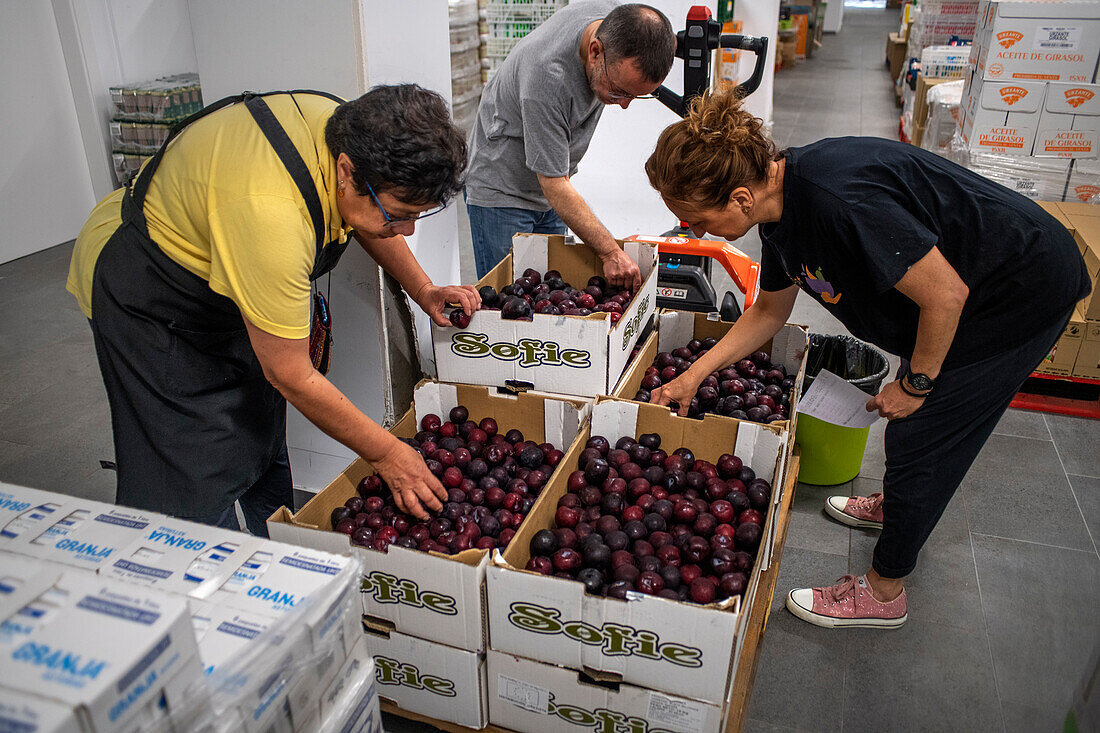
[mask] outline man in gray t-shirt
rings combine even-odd
[[[671,67],[677,42],[668,19],[654,8],[640,4],[619,5],[614,0],[585,0],[565,7],[518,43],[484,90],[472,136],[466,194],[479,279],[508,253],[515,232],[564,233],[567,225],[602,258],[605,276],[611,283],[635,290],[641,285],[640,273],[569,181],[592,138],[604,105],[617,104],[625,109],[636,98],[650,95],[661,83]]]

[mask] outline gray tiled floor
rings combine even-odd
[[[872,532],[847,529],[822,515],[822,500],[831,493],[864,494],[879,490],[883,473],[883,422],[873,427],[859,478],[831,489],[800,485],[746,726],[748,731],[927,730],[1043,731],[1060,729],[1071,691],[1082,679],[1088,659],[1100,637],[1100,561],[1095,546],[1100,534],[1100,422],[1010,410],[981,455],[923,551],[918,569],[907,580],[911,619],[900,631],[829,631],[806,625],[781,608],[790,588],[829,582],[847,572],[865,572],[876,537]],[[108,412],[86,322],[63,287],[72,245],[62,245],[0,267],[0,480],[112,501],[114,475],[98,466],[112,454]],[[827,37],[815,58],[777,77],[774,133],[779,145],[801,145],[829,135],[896,135],[897,116],[883,64],[884,35],[896,24],[896,11],[847,11],[842,34]],[[843,333],[843,327],[809,299],[799,298],[792,320],[820,332]],[[468,232],[464,232],[463,278],[473,279]],[[388,730],[427,730],[387,717]],[[748,237],[737,245],[758,257],[760,244]],[[719,293],[729,287],[718,277]]]

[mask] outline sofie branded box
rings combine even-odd
[[[124,730],[134,721],[156,719],[162,709],[162,697],[175,697],[183,688],[202,677],[196,646],[185,599],[78,571],[66,571],[37,599],[1,621],[6,632],[0,646],[0,679],[7,688],[44,698],[73,709],[85,730],[100,732]]]
[[[608,685],[601,684],[580,672],[490,650],[487,656],[490,723],[505,729],[546,733],[565,733],[619,731],[634,733],[718,733],[724,724],[724,704],[712,704],[671,695],[628,684]]]
[[[367,631],[363,640],[375,664],[375,682],[378,695],[391,701],[403,710],[475,729],[483,728],[487,723],[486,674],[484,653],[459,649],[397,632],[377,632]]]
[[[496,553],[487,578],[491,649],[616,680],[719,705],[727,698],[732,671],[737,665],[740,643],[761,570],[767,565],[765,538],[761,543],[744,599],[737,597],[705,606],[631,592],[625,600],[588,595],[580,582],[522,570],[528,562],[530,539],[537,530],[552,526],[558,499],[567,492],[568,467],[547,486],[526,522],[503,554]],[[727,423],[674,419],[666,408],[602,397],[594,406],[590,430],[586,430],[560,463],[574,468],[589,435],[603,435],[613,444],[620,436],[655,432],[662,437],[662,448],[688,447],[699,458],[714,462],[722,453],[733,453],[773,485],[773,501],[779,497],[786,460],[787,431],[745,422]],[[774,534],[775,506],[769,510],[763,534]]]
[[[379,625],[391,625],[396,631],[478,652],[485,648],[485,617],[483,591],[488,551],[473,549],[449,556],[392,546],[385,552],[354,546],[347,536],[330,530],[330,513],[355,494],[361,480],[375,471],[371,465],[360,458],[295,514],[283,508],[268,520],[269,536],[282,541],[353,555],[362,563],[361,599],[363,612]],[[431,412],[446,419],[453,406],[466,405],[472,420],[493,416],[502,432],[516,427],[530,440],[551,442],[565,452],[574,441],[591,406],[586,402],[536,394],[500,395],[486,387],[447,384],[424,379],[414,390],[414,405],[390,432],[405,439],[417,434],[421,417]]]
[[[1100,149],[1100,84],[1068,83],[1051,82],[1048,87],[1039,123],[1033,154],[1042,157],[1075,158],[1096,158]]]
[[[646,370],[660,352],[669,352],[685,345],[692,339],[714,338],[720,341],[734,324],[719,319],[716,314],[709,314],[663,309],[657,315],[657,327],[642,346],[637,357],[623,376],[614,394],[618,398],[630,400],[637,394]],[[769,341],[759,348],[768,353],[773,363],[782,365],[795,380],[795,392],[791,399],[792,419],[777,424],[793,431],[796,417],[795,409],[801,392],[808,349],[808,333],[806,327],[787,324]],[[723,420],[737,423],[736,419],[718,415],[708,415],[708,419]]]
[[[980,77],[985,79],[1090,82],[1094,81],[1098,55],[1100,55],[1100,4],[1093,2],[1023,2],[1004,0],[986,0],[979,12],[979,29],[972,54]]]
[[[137,509],[92,502],[66,504],[52,514],[51,522],[40,527],[40,532],[27,532],[7,545],[6,550],[64,564],[69,566],[94,570],[117,557],[118,552],[144,533],[149,525],[165,518],[161,515]]]
[[[628,360],[631,350],[656,308],[657,245],[641,242],[622,242],[625,252],[638,264],[644,282],[616,325],[611,323],[610,314],[596,312],[588,316],[554,316],[535,313],[531,321],[503,320],[500,311],[484,310],[475,312],[467,329],[431,325],[438,376],[441,381],[503,387],[514,382],[544,392],[590,397],[611,393]],[[587,245],[566,243],[561,235],[516,234],[510,255],[478,282],[478,286],[491,285],[498,291],[531,267],[542,273],[552,268],[560,271],[565,281],[582,290],[592,276],[603,274],[600,260]]]
[[[970,150],[1026,156],[1031,154],[1046,89],[1045,83],[1027,82],[1007,82],[984,80],[975,77],[968,88],[968,96],[964,97],[965,113],[962,128],[962,138]]]

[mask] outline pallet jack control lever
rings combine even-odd
[[[680,96],[662,85],[654,92],[654,96],[673,112],[682,117],[686,115],[694,98],[703,94],[710,86],[712,52],[720,47],[749,51],[756,55],[755,67],[749,78],[738,86],[741,96],[747,96],[755,91],[761,83],[767,59],[768,38],[736,34],[721,34],[721,24],[713,18],[709,7],[697,5],[690,9],[685,30],[678,32],[675,56],[684,60],[684,93]]]
[[[759,291],[760,265],[739,249],[726,241],[703,240],[677,236],[632,235],[625,240],[657,244],[661,254],[677,254],[710,257],[720,263],[745,297],[745,309],[751,306]]]

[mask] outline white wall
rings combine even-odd
[[[49,2],[4,2],[0,18],[0,154],[4,170],[0,175],[0,262],[5,262],[74,238],[95,201],[54,14]]]
[[[676,225],[677,221],[650,186],[644,171],[644,162],[653,151],[660,131],[680,118],[655,99],[632,102],[626,111],[614,105],[606,107],[589,149],[573,181],[596,215],[615,236],[620,238],[635,234],[660,234]],[[774,40],[778,17],[778,0],[754,0],[750,3],[735,3],[735,15],[745,22],[743,33],[750,35],[766,35],[772,41],[764,81],[758,91],[748,98],[747,108],[770,124],[772,111],[772,82],[774,75]],[[688,10],[699,0],[649,0],[651,4],[666,14],[676,31],[684,29]],[[676,59],[665,85],[680,94],[683,86],[683,60]],[[751,73],[753,54],[741,53],[741,80]]]

